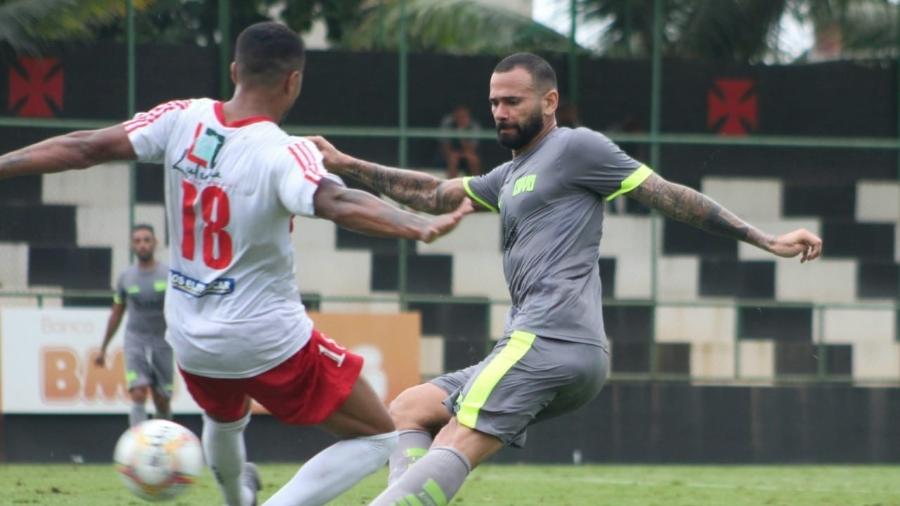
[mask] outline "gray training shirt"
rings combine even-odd
[[[601,284],[598,261],[605,202],[635,188],[653,172],[628,156],[604,135],[586,128],[557,128],[549,133],[537,146],[483,176],[463,179],[469,195],[481,205],[500,212],[502,222],[504,271],[513,305],[507,319],[505,334],[520,330],[551,338],[607,346],[601,307]]]
[[[166,328],[164,316],[164,302],[168,276],[168,266],[158,261],[152,270],[141,270],[137,264],[131,266],[119,275],[114,303],[125,303],[128,316],[125,337],[125,344],[153,344],[157,340],[159,345],[168,346],[164,339]]]

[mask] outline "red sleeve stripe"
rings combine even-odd
[[[310,169],[308,160],[301,159],[301,155],[303,155],[305,159],[305,154],[294,146],[288,146],[289,151],[296,161],[302,171],[305,178],[311,182],[317,184],[321,181],[321,176],[316,173],[315,169]]]
[[[147,112],[138,113],[133,119],[124,123],[127,134],[133,131],[148,125],[154,122],[166,113],[175,110],[185,110],[189,105],[191,100],[180,100],[176,101],[171,101],[157,106]]]
[[[291,146],[300,156],[302,156],[306,166],[308,169],[313,170],[315,166],[314,159],[301,143],[297,143]]]
[[[309,162],[309,166],[314,173],[321,178],[325,175],[319,163],[316,162],[316,159],[309,147],[301,143],[294,144],[298,149],[304,156]]]

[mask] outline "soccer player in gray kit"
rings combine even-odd
[[[665,180],[645,165],[629,157],[604,135],[589,129],[557,127],[555,115],[559,101],[555,72],[545,59],[520,52],[503,59],[495,68],[490,81],[490,102],[500,144],[512,150],[512,159],[482,176],[444,180],[422,173],[385,167],[348,156],[320,137],[312,139],[323,153],[327,169],[356,179],[399,202],[426,213],[444,213],[469,197],[480,211],[499,212],[502,224],[504,271],[512,301],[504,335],[487,357],[478,364],[406,390],[391,405],[392,418],[400,433],[400,441],[390,458],[389,487],[370,504],[380,506],[403,504],[447,505],[472,469],[506,445],[522,446],[528,425],[572,411],[596,397],[607,377],[609,368],[608,345],[603,326],[598,258],[605,202],[625,194],[666,216],[716,234],[743,241],[782,257],[801,256],[801,262],[817,258],[821,251],[821,239],[803,228],[780,236],[767,235],[697,191]]]
[[[94,363],[100,367],[105,366],[107,348],[119,327],[126,310],[128,316],[124,345],[127,387],[133,404],[129,416],[129,423],[133,426],[147,419],[145,405],[148,395],[152,393],[156,418],[171,419],[170,402],[173,384],[173,351],[165,339],[166,325],[163,311],[168,274],[168,267],[154,258],[157,241],[152,225],[138,224],[131,231],[131,248],[137,259],[137,263],[132,265],[120,274],[113,299],[113,303],[101,349]]]

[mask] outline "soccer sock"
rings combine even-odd
[[[244,443],[243,432],[250,419],[249,412],[245,417],[234,422],[224,423],[217,422],[204,414],[203,418],[204,422],[202,436],[203,448],[207,463],[211,469],[228,506],[247,506],[253,503],[256,491],[250,489],[243,485],[240,479],[246,458],[246,452]]]
[[[433,438],[429,432],[417,430],[404,430],[399,432],[398,444],[389,457],[389,467],[388,486],[397,481],[413,463],[426,454],[431,445]]]
[[[394,506],[412,504],[421,504],[425,506],[444,506],[448,504],[462,485],[465,479],[471,470],[471,466],[467,458],[453,448],[445,447],[433,448],[414,465],[397,481],[370,503],[370,506]]]
[[[132,427],[144,421],[148,418],[146,410],[145,405],[140,403],[132,403],[130,412],[129,413],[129,423],[131,427]]]
[[[353,486],[360,480],[382,467],[397,444],[397,431],[340,441],[320,452],[302,466],[293,478],[279,490],[266,502],[264,506],[312,506],[323,505]]]

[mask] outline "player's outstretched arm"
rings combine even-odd
[[[386,167],[378,164],[357,159],[338,150],[323,137],[309,137],[324,156],[323,163],[328,170],[338,175],[352,177],[372,189],[416,210],[433,214],[450,213],[468,199],[461,179],[446,180],[416,171]],[[475,210],[487,210],[478,206]]]
[[[328,219],[348,229],[375,236],[404,238],[423,241],[429,243],[453,230],[462,218],[473,210],[471,202],[465,198],[453,211],[431,218],[427,218],[396,208],[365,192],[346,188],[327,179],[322,179],[314,196],[315,212],[317,216]]]
[[[801,262],[813,260],[821,254],[822,242],[820,238],[805,229],[800,229],[778,236],[768,235],[742,220],[707,196],[693,189],[670,182],[653,173],[640,185],[627,195],[649,207],[656,209],[669,218],[686,223],[715,234],[743,241],[782,257],[790,258],[801,254]]]
[[[137,157],[123,125],[116,125],[107,128],[87,131],[78,131],[51,138],[12,152],[0,156],[0,179],[18,176],[58,172],[74,169],[83,169],[106,162],[118,160],[133,160]]]

